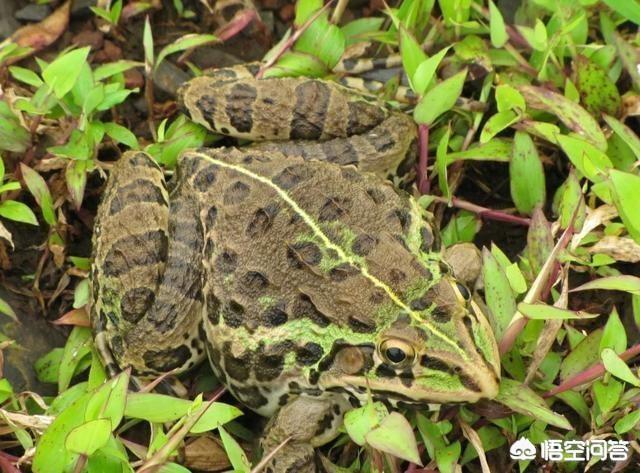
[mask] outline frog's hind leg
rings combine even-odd
[[[152,376],[173,370],[180,372],[198,363],[204,357],[204,349],[199,339],[200,314],[202,309],[201,274],[202,231],[198,216],[197,205],[188,189],[179,184],[169,197],[161,170],[150,157],[142,152],[125,154],[112,170],[97,216],[93,242],[94,254],[91,274],[92,298],[91,318],[97,344],[110,372],[131,366],[138,375]]]

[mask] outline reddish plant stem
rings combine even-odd
[[[428,194],[430,190],[430,183],[428,177],[428,157],[429,129],[428,125],[420,124],[418,127],[418,133],[419,139],[418,143],[419,149],[419,156],[417,173],[418,183],[418,189],[421,194]]]
[[[560,273],[554,270],[557,266],[557,255],[568,245],[573,234],[573,219],[570,225],[564,232],[555,246],[549,258],[554,257],[553,265],[552,269],[544,270],[548,263],[546,262],[531,288],[525,297],[524,302],[533,303],[539,300],[544,300],[548,296],[542,297],[543,293],[545,292],[547,287],[551,288]],[[506,329],[499,343],[499,352],[501,356],[508,352],[514,344],[518,336],[529,321],[528,317],[522,316],[509,325]],[[549,274],[544,287],[539,287],[543,284],[537,282],[543,272]]]
[[[544,399],[563,392],[601,377],[606,372],[602,362],[598,362],[598,363],[583,371],[573,376],[552,389],[543,394]],[[619,355],[622,360],[626,362],[640,354],[640,343],[628,349]]]
[[[451,200],[451,204],[455,207],[470,211],[477,214],[483,218],[517,224],[527,226],[529,226],[531,222],[529,218],[521,217],[513,215],[503,212],[491,209],[474,204],[454,197]],[[441,203],[449,203],[446,198],[438,196],[433,196],[434,200]]]

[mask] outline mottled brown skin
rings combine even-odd
[[[342,140],[358,152],[357,166],[340,167],[330,153],[320,152],[311,159],[292,149],[308,149],[304,144],[285,142],[267,149],[258,147],[207,149],[185,152],[168,187],[158,166],[145,153],[126,153],[112,171],[96,220],[92,272],[92,320],[96,341],[111,370],[131,366],[137,374],[152,375],[172,370],[183,371],[198,363],[207,353],[215,372],[234,395],[248,407],[272,419],[262,444],[267,452],[292,435],[292,442],[275,456],[269,467],[274,473],[315,470],[314,448],[335,438],[347,407],[367,401],[369,388],[372,398],[389,404],[423,406],[431,402],[472,401],[496,395],[499,372],[497,349],[489,326],[466,290],[456,282],[439,252],[437,235],[417,203],[374,174],[361,170],[368,165],[367,154],[354,138],[367,141],[379,139],[376,129],[398,125],[399,116],[358,96],[335,98],[334,94],[352,94],[323,81],[300,79],[277,82],[242,78],[247,69],[217,70],[203,86],[197,78],[182,89],[182,100],[193,118],[235,136],[272,139],[275,122],[282,126],[277,136],[329,139],[324,144]],[[388,172],[401,159],[394,136],[402,136],[404,153],[415,136],[415,126],[387,135],[391,144],[371,153],[378,175]],[[285,98],[326,90],[330,91],[328,99],[286,108]],[[365,110],[361,125],[351,124],[341,113],[348,113]],[[260,109],[272,93],[276,109]],[[271,124],[262,122],[276,111],[289,117],[272,116]]]

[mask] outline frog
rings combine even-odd
[[[225,388],[248,408],[269,419],[260,443],[266,455],[278,447],[265,470],[273,473],[323,471],[317,448],[337,438],[346,411],[371,401],[380,401],[392,408],[424,408],[435,403],[475,402],[497,396],[501,366],[496,341],[483,309],[445,261],[439,235],[430,214],[410,195],[386,180],[415,144],[417,130],[412,118],[367,95],[327,80],[307,78],[255,78],[255,69],[245,66],[215,69],[182,85],[177,102],[192,120],[219,134],[253,142],[249,145],[184,150],[170,181],[166,182],[162,168],[144,151],[127,151],[112,167],[95,220],[91,272],[91,320],[96,345],[110,373],[129,368],[141,378],[188,371],[207,359]]]

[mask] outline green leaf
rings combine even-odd
[[[622,1],[618,0],[602,0],[608,6],[626,19],[640,25],[640,3],[636,0],[626,0]]]
[[[296,2],[295,9],[295,14],[294,25],[298,27],[302,26],[309,18],[321,8],[323,7],[323,0],[301,0]]]
[[[138,141],[136,136],[128,129],[116,123],[112,122],[107,122],[109,123],[104,123],[104,127],[105,133],[115,141],[124,144],[132,149],[139,149]]]
[[[89,456],[102,447],[107,443],[111,434],[111,422],[106,419],[99,419],[87,422],[73,429],[67,436],[65,442],[65,447],[72,452]]]
[[[490,36],[492,45],[497,48],[501,48],[508,40],[508,36],[505,25],[504,20],[500,11],[492,0],[489,0],[490,24]]]
[[[27,187],[40,207],[45,221],[50,225],[56,225],[56,218],[51,195],[46,183],[42,177],[35,171],[22,163],[20,163],[21,172]]]
[[[384,18],[378,17],[368,17],[364,18],[361,18],[351,21],[343,26],[341,28],[346,41],[345,44],[347,46],[368,40],[370,35],[379,31],[384,22]]]
[[[625,69],[631,78],[636,91],[640,90],[640,72],[637,67],[639,59],[638,53],[635,47],[630,44],[619,34],[616,31],[614,34],[615,46],[617,50],[619,58],[620,58]]]
[[[51,88],[58,99],[62,99],[73,87],[77,80],[81,71],[81,67],[86,61],[91,47],[85,47],[67,52],[57,58],[43,69],[42,76],[45,83]]]
[[[519,86],[520,93],[522,93],[529,107],[545,111],[555,115],[569,128],[586,139],[597,148],[601,150],[606,150],[606,139],[596,120],[583,108],[561,95],[545,88],[532,86]]]
[[[428,59],[427,58],[420,45],[416,40],[411,33],[401,26],[400,31],[400,49],[403,66],[409,80],[412,89],[418,92],[418,91],[414,82],[414,77],[419,65]]]
[[[629,147],[635,155],[636,159],[640,159],[640,138],[628,127],[625,124],[613,117],[608,115],[604,115],[603,117],[605,121],[611,128]]]
[[[620,276],[615,276],[605,277],[593,280],[571,290],[571,291],[594,290],[598,289],[611,290],[618,290],[628,292],[635,295],[640,295],[640,278],[628,275],[622,275]]]
[[[617,312],[614,307],[614,309],[609,316],[603,332],[599,347],[599,354],[606,348],[612,349],[617,353],[621,353],[627,349],[627,337],[626,332]]]
[[[493,255],[487,248],[483,248],[482,254],[483,258],[483,277],[486,303],[493,316],[493,326],[497,339],[501,338],[506,328],[516,312],[516,301],[509,282],[505,273]]]
[[[94,69],[93,73],[95,81],[101,81],[114,75],[122,73],[133,68],[138,67],[144,66],[143,62],[127,60],[121,60],[112,62],[101,65]]]
[[[574,348],[564,359],[561,364],[560,375],[560,379],[563,381],[586,369],[590,366],[598,362],[600,349],[598,349],[602,335],[602,329],[596,329],[590,333],[580,342]]]
[[[586,212],[585,207],[584,197],[582,193],[581,187],[575,172],[571,170],[567,179],[558,190],[559,196],[559,200],[557,212],[560,216],[559,220],[561,228],[566,229],[573,220],[574,228],[579,231],[582,226]],[[574,212],[576,216],[574,220]]]
[[[497,113],[489,118],[482,129],[482,133],[480,133],[480,143],[486,143],[503,130],[509,127],[521,119],[513,110],[505,110]]]
[[[264,75],[263,78],[282,77],[296,77],[300,76],[311,77],[324,77],[327,73],[327,66],[315,56],[306,53],[295,51],[289,51],[282,56],[275,65],[267,70]]]
[[[497,85],[495,93],[497,107],[499,112],[510,110],[514,110],[522,113],[526,108],[526,103],[524,98],[520,92],[510,85],[506,84]]]
[[[383,403],[379,402],[368,402],[365,406],[348,411],[344,417],[344,426],[350,438],[358,445],[364,446],[366,441],[365,436],[372,430],[380,424],[380,423],[389,413]]]
[[[517,307],[521,313],[531,319],[538,320],[559,320],[582,319],[588,319],[597,317],[601,314],[595,314],[582,311],[575,311],[559,308],[545,304],[539,303],[532,304],[526,303],[520,303]]]
[[[70,161],[67,166],[65,174],[66,183],[71,199],[77,211],[80,209],[83,200],[87,177],[87,161],[83,160],[77,160],[75,161]]]
[[[451,130],[449,125],[446,129],[438,144],[436,155],[436,165],[438,173],[438,183],[443,196],[450,201],[451,198],[451,191],[448,184],[447,169],[448,162],[447,155]]]
[[[513,147],[513,152],[509,167],[511,196],[519,212],[525,214],[530,215],[536,206],[544,205],[546,198],[546,187],[544,170],[535,145],[530,136],[526,133],[517,131],[514,138]]]
[[[12,308],[4,299],[0,298],[0,313],[4,314],[12,319],[16,322],[20,322],[19,321],[16,314]],[[0,403],[2,402],[1,400]]]
[[[574,58],[573,66],[576,79],[576,86],[580,93],[581,101],[588,112],[594,115],[598,116],[603,113],[611,115],[616,115],[621,107],[621,97],[616,85],[608,76],[605,70],[584,56],[579,55]]]
[[[442,473],[456,473],[456,466],[461,453],[461,445],[459,441],[456,441],[448,445],[436,449],[435,454],[438,471]]]
[[[85,420],[90,421],[102,418],[108,419],[113,429],[119,425],[124,415],[127,396],[127,391],[130,380],[129,372],[125,371],[119,374],[114,378],[103,383],[93,394],[88,402],[85,413]]]
[[[6,200],[0,203],[0,216],[15,221],[38,226],[38,222],[36,217],[32,210],[27,205],[23,203],[11,200]]]
[[[88,303],[89,299],[90,292],[89,281],[88,279],[84,279],[78,283],[74,291],[74,297],[73,308],[77,309],[82,307]]]
[[[41,473],[73,471],[72,467],[79,455],[69,452],[65,447],[66,438],[71,431],[84,422],[84,411],[90,394],[84,394],[74,400],[74,402],[60,412],[49,427],[44,433],[38,442],[33,463],[33,469],[34,473]]]
[[[334,68],[344,53],[346,44],[343,32],[339,27],[330,23],[325,17],[321,16],[314,21],[309,26],[298,39],[295,44],[295,51],[305,53],[317,57],[329,71]]]
[[[466,69],[437,84],[424,95],[414,110],[414,118],[418,124],[425,124],[429,125],[433,124],[438,117],[452,108],[455,104],[461,93],[466,77],[467,71]]]
[[[638,243],[640,243],[640,206],[638,206],[638,189],[640,189],[640,176],[630,173],[611,169],[609,172],[610,185],[612,192],[614,202],[630,236]]]
[[[513,146],[511,140],[501,139],[494,139],[486,143],[478,146],[471,146],[468,150],[450,153],[448,155],[449,164],[459,160],[492,161],[509,162],[511,158]]]
[[[207,407],[206,405],[200,408],[200,410],[206,409],[204,412],[190,430],[191,433],[201,433],[216,429],[234,419],[242,415],[242,411],[236,407],[227,404],[219,403],[214,403]],[[196,415],[200,412],[197,412],[193,415]]]
[[[17,66],[10,66],[9,69],[11,74],[15,79],[32,86],[36,87],[40,87],[43,83],[42,79],[34,72],[32,70],[24,68]]]
[[[26,150],[31,140],[29,132],[24,128],[6,101],[0,99],[0,150],[6,150],[11,152],[22,153]],[[19,99],[15,104],[16,110],[18,108]]]
[[[635,428],[640,421],[640,409],[635,409],[620,419],[616,422],[614,428],[616,432],[621,435]]]
[[[565,417],[550,410],[542,398],[530,388],[517,381],[506,378],[502,378],[500,385],[500,390],[498,395],[496,401],[503,404],[511,409],[528,417],[530,417],[566,430],[574,429]]]
[[[596,380],[593,384],[593,391],[595,400],[602,414],[606,414],[612,410],[618,403],[624,390],[624,384],[611,377],[606,383],[600,379]]]
[[[640,379],[636,376],[633,373],[627,364],[616,353],[616,352],[609,348],[604,348],[601,353],[601,357],[606,370],[618,378],[637,387],[640,386]]]
[[[38,381],[45,383],[57,383],[59,372],[60,363],[64,352],[64,348],[55,348],[36,360],[34,367]]]
[[[433,81],[438,67],[444,57],[450,48],[450,45],[440,50],[439,52],[423,61],[418,65],[413,76],[412,82],[415,92],[419,95],[423,95]]]
[[[63,354],[59,370],[58,385],[59,392],[62,392],[68,388],[71,380],[74,375],[79,364],[91,351],[92,341],[93,337],[90,329],[83,327],[76,326],[73,329],[65,345]]]
[[[251,465],[245,453],[236,440],[227,433],[226,430],[221,427],[219,429],[221,439],[230,462],[237,473],[248,473],[251,469]]]
[[[464,210],[453,216],[441,233],[443,244],[447,247],[459,242],[472,242],[476,234],[480,230],[481,223],[477,215]]]
[[[185,50],[195,48],[199,46],[219,40],[216,36],[211,34],[189,34],[181,37],[172,43],[163,48],[158,55],[156,63],[154,65],[155,70],[167,56]]]
[[[392,412],[381,421],[380,425],[372,430],[365,436],[367,443],[377,450],[392,454],[396,457],[421,465],[421,461],[412,427],[404,416],[397,412]]]

